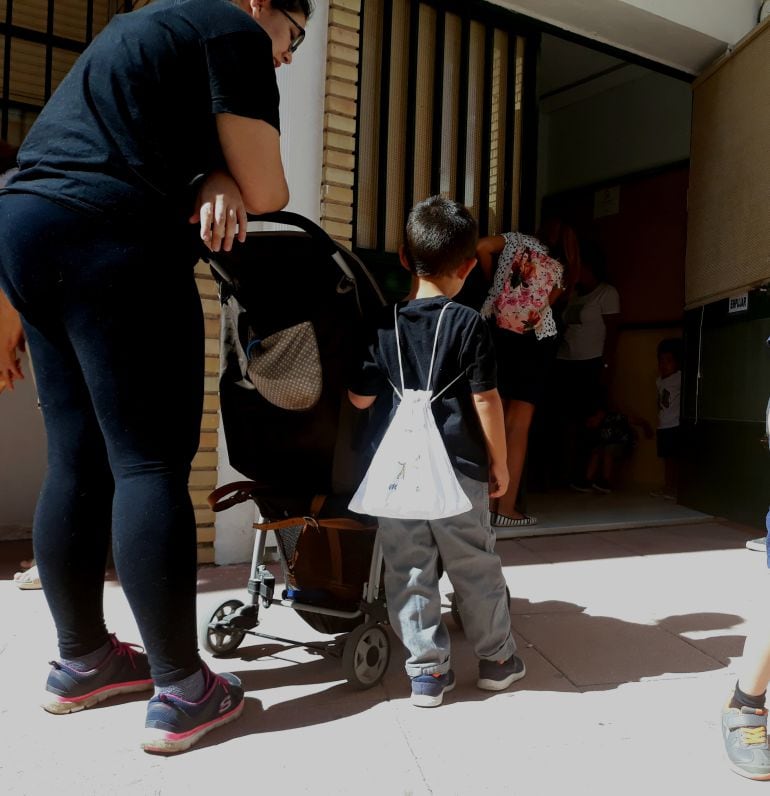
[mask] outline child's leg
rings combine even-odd
[[[588,463],[585,477],[588,482],[592,482],[595,478],[599,468],[601,449],[593,449],[591,453]]]
[[[494,551],[495,538],[491,528],[488,507],[488,485],[457,473],[461,485],[473,505],[471,511],[457,516],[434,521],[430,523],[446,571],[454,587],[466,637],[473,646],[477,657],[486,660],[505,660],[514,654],[516,647],[511,631],[510,613],[506,587],[499,558]]]
[[[677,491],[678,473],[678,463],[677,459],[671,456],[667,456],[664,460],[664,466],[665,492],[671,495],[675,495]]]
[[[615,456],[611,447],[606,447],[602,449],[602,476],[607,483],[611,482],[613,473]]]
[[[379,539],[382,546],[385,565],[385,587],[387,604],[391,625],[410,653],[406,666],[407,675],[413,678],[423,674],[446,673],[449,669],[450,645],[449,634],[441,618],[441,600],[438,585],[438,550],[428,522],[379,518]]]

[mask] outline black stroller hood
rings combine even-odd
[[[305,513],[313,494],[339,495],[344,506],[366,467],[360,460],[356,426],[362,420],[346,399],[345,386],[349,358],[363,319],[384,304],[380,290],[360,260],[329,237],[321,228],[302,216],[282,212],[250,219],[290,225],[300,231],[250,231],[244,244],[235,244],[232,251],[206,255],[219,286],[223,317],[220,400],[230,465],[259,486],[254,496],[264,517],[272,519]],[[298,383],[304,385],[306,378],[317,382],[317,395],[311,397],[309,406],[286,408],[269,387],[276,383],[290,401]],[[283,355],[273,341],[285,340],[299,329],[318,357],[293,355],[301,349],[289,347]],[[261,356],[267,361],[271,344],[273,358],[265,380],[254,378]],[[320,363],[320,373],[310,360]]]

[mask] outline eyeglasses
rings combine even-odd
[[[296,36],[291,39],[289,47],[290,52],[294,53],[299,47],[305,39],[306,31],[289,13],[282,9],[277,8],[277,10],[286,17],[299,32]]]

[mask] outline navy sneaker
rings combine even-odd
[[[60,662],[51,661],[52,669],[47,679],[46,690],[52,694],[42,706],[46,711],[56,714],[69,714],[88,708],[117,695],[148,690],[153,687],[148,660],[141,647],[119,641],[114,635],[110,635],[111,648],[104,659],[94,668],[86,671],[77,671]]]
[[[148,703],[145,734],[141,745],[144,750],[152,753],[171,754],[187,750],[208,732],[238,718],[244,707],[244,694],[241,682],[235,675],[228,673],[215,675],[204,665],[202,670],[205,678],[204,695],[196,702],[190,702],[172,694],[161,693],[153,697]]]
[[[770,752],[767,733],[768,711],[764,709],[755,709],[747,707],[733,708],[728,706],[722,712],[722,728],[726,754],[733,770],[740,775],[755,780],[770,780]]]
[[[446,674],[430,674],[420,675],[411,679],[411,704],[421,707],[435,707],[442,704],[444,694],[454,689],[455,685],[455,676],[453,671],[449,670]]]
[[[479,677],[477,681],[477,687],[484,690],[499,691],[506,689],[513,683],[523,678],[527,672],[524,662],[515,654],[503,661],[479,660]]]

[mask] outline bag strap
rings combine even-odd
[[[317,529],[324,528],[337,530],[363,530],[376,528],[376,524],[366,524],[351,518],[317,518],[326,500],[327,495],[319,494],[314,497],[311,503],[309,515],[290,518],[274,521],[267,521],[260,523],[254,523],[253,528],[260,530],[269,530],[278,531],[290,527],[295,527],[301,525],[311,525]]]
[[[465,375],[466,371],[463,371],[454,379],[450,382],[437,393],[431,397],[431,404],[436,400],[445,392]]]
[[[253,481],[237,481],[219,487],[209,494],[207,501],[214,512],[220,512],[240,503],[253,499],[255,492],[259,490],[260,485]]]
[[[310,525],[316,528],[323,528],[339,530],[372,530],[377,527],[376,523],[365,523],[349,518],[317,518],[310,516],[298,516],[276,521],[268,521],[253,524],[254,529],[278,531],[291,527],[296,527],[302,525]]]
[[[432,376],[435,360],[439,331],[443,318],[445,312],[453,302],[449,300],[444,306],[440,312],[435,332],[431,358],[427,380],[426,390],[430,390],[432,383]],[[394,326],[396,339],[398,360],[401,382],[402,393],[398,393],[398,389],[393,388],[401,399],[405,386],[399,331],[398,328],[398,305],[394,303]],[[465,374],[462,373],[441,391],[438,396]]]

